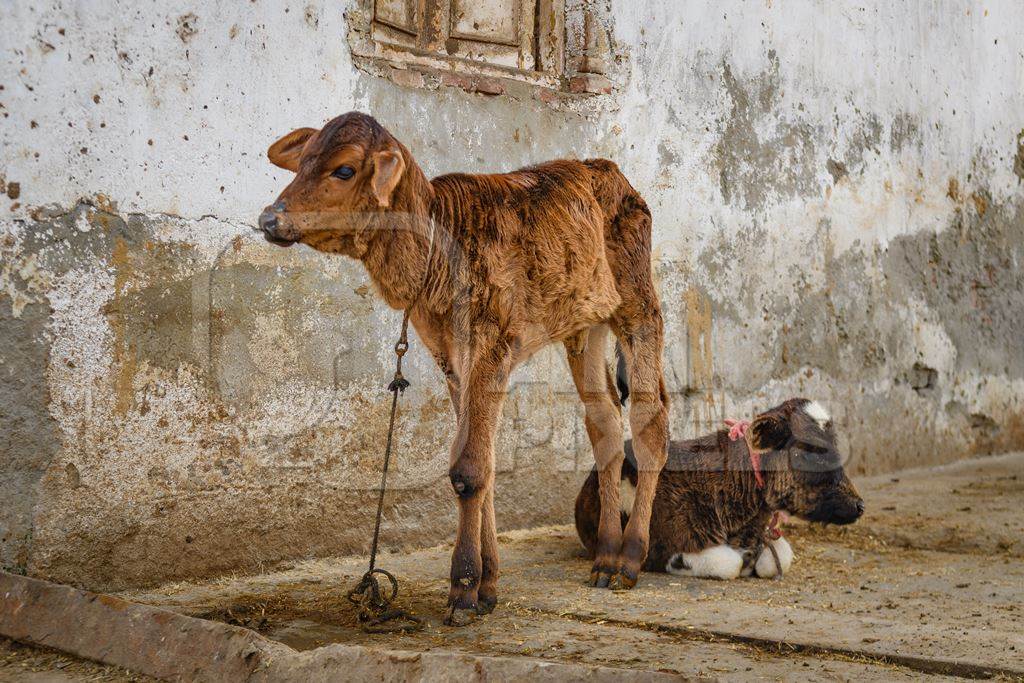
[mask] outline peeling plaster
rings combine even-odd
[[[378,477],[393,337],[401,316],[382,305],[358,264],[301,249],[271,250],[250,231],[255,217],[289,179],[264,159],[268,143],[297,126],[318,125],[349,108],[370,111],[406,143],[428,174],[506,170],[555,157],[607,156],[616,160],[653,209],[655,271],[666,325],[665,361],[674,436],[688,437],[796,394],[820,399],[833,414],[853,473],[877,472],[1024,446],[1024,362],[1018,338],[1024,322],[1021,90],[1024,58],[1012,48],[1024,19],[1009,6],[953,20],[939,6],[909,9],[890,3],[749,4],[739,13],[712,1],[608,3],[616,55],[614,93],[594,107],[542,107],[528,98],[401,85],[354,67],[344,39],[346,3],[310,2],[304,8],[215,2],[196,9],[176,0],[151,11],[120,0],[105,0],[83,13],[58,2],[0,7],[6,37],[0,53],[3,110],[0,225],[0,495],[15,502],[0,511],[0,560],[4,567],[103,589],[257,567],[283,559],[363,549]],[[497,441],[497,515],[503,528],[569,520],[575,487],[592,462],[580,408],[559,349],[546,349],[517,371]],[[396,547],[434,543],[454,529],[455,509],[445,480],[453,424],[446,390],[416,338],[405,369],[414,385],[402,401],[393,484],[401,494],[387,500],[384,538]]]

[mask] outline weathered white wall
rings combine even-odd
[[[834,411],[854,472],[880,471],[1024,444],[1024,355],[1019,340],[1024,318],[1022,179],[1024,175],[1024,16],[1015,2],[611,2],[610,23],[618,62],[613,95],[560,110],[536,99],[405,88],[354,68],[346,41],[345,2],[51,2],[0,5],[0,175],[8,198],[0,207],[0,497],[0,565],[97,586],[144,582],[365,547],[386,407],[391,341],[400,318],[375,298],[359,266],[301,249],[273,250],[249,233],[256,215],[289,180],[265,161],[265,147],[283,133],[356,108],[371,113],[409,146],[427,173],[504,170],[558,156],[605,156],[616,160],[653,207],[658,281],[670,340],[666,354],[675,436],[684,438],[797,393],[820,398]],[[504,527],[568,520],[575,487],[591,459],[573,391],[559,354],[551,350],[519,372],[500,438],[498,515]],[[451,421],[443,384],[415,341],[395,485],[385,531],[389,543],[428,543],[455,527],[445,474]]]

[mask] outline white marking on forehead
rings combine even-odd
[[[816,421],[823,428],[830,419],[830,416],[824,407],[816,401],[810,401],[803,407],[803,411],[810,417]]]

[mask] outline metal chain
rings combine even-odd
[[[372,633],[407,632],[421,629],[424,625],[423,620],[410,612],[390,606],[398,595],[398,581],[393,574],[376,566],[376,561],[388,471],[393,445],[393,436],[399,396],[411,385],[402,372],[403,357],[409,348],[408,329],[410,313],[425,288],[428,277],[430,262],[434,252],[434,227],[431,221],[430,241],[421,282],[416,295],[403,314],[400,336],[394,347],[396,358],[396,369],[388,388],[392,395],[392,400],[375,523],[368,568],[357,585],[347,593],[347,599],[358,607],[358,618],[364,631]],[[386,593],[381,587],[377,577],[378,573],[390,582],[390,592]]]
[[[393,444],[393,435],[397,410],[398,397],[411,385],[402,372],[402,359],[409,347],[407,336],[409,309],[404,312],[400,338],[394,348],[396,356],[396,371],[387,389],[392,393],[392,400],[388,432],[384,456],[375,523],[368,569],[359,582],[347,595],[349,601],[356,605],[359,611],[358,617],[364,631],[375,633],[413,631],[423,627],[423,620],[407,611],[390,607],[398,593],[398,581],[390,572],[376,567],[376,561],[388,471]],[[383,591],[377,579],[377,574],[384,576],[390,583],[390,593]]]

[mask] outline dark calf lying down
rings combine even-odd
[[[794,553],[776,525],[789,514],[811,521],[839,524],[851,524],[863,514],[864,503],[843,469],[830,416],[819,403],[796,397],[757,416],[752,423],[730,423],[730,428],[697,439],[670,442],[668,460],[658,480],[651,521],[649,552],[643,569],[688,576],[726,579],[754,575],[765,578],[779,575],[789,569]],[[576,500],[576,527],[581,540],[592,556],[596,547],[599,507],[597,472],[592,470]],[[625,442],[626,459],[621,473],[623,524],[628,519],[636,473],[631,442]]]

